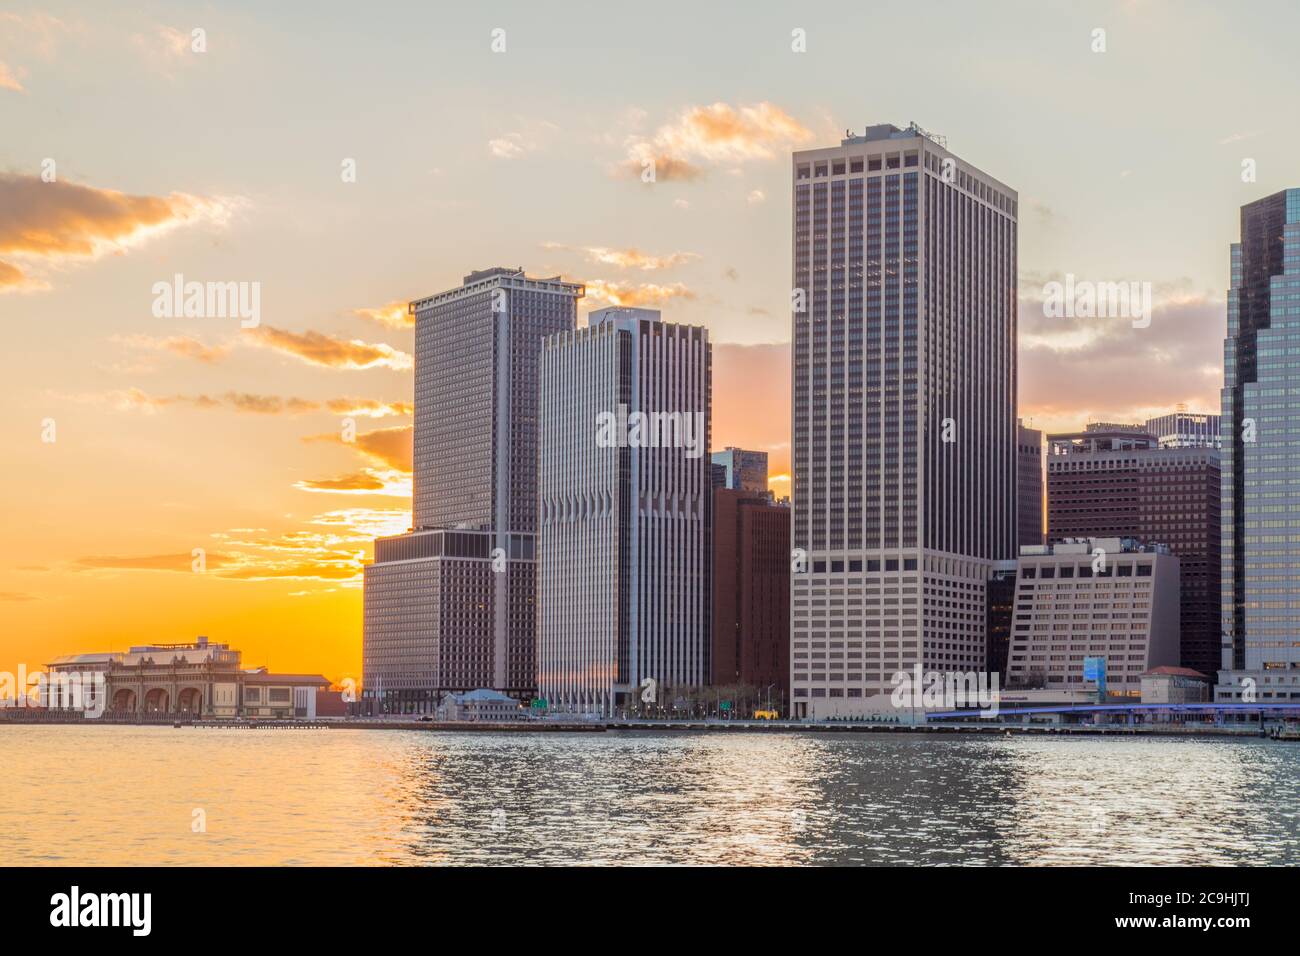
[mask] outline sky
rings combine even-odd
[[[1229,253],[1242,204],[1300,183],[1295,46],[1300,10],[1289,2],[940,2],[564,4],[237,3],[5,3],[0,4],[0,371],[0,671],[37,670],[53,656],[207,637],[241,648],[246,666],[360,677],[361,571],[375,537],[409,526],[412,333],[404,302],[455,286],[471,271],[501,264],[588,283],[581,313],[616,303],[661,308],[665,320],[707,325],[714,345],[714,444],[768,450],[777,493],[789,490],[790,150],[838,144],[846,129],[909,121],[946,136],[950,150],[1020,192],[1019,414],[1037,427],[1064,432],[1092,420],[1137,421],[1181,404],[1218,411]],[[1153,321],[1049,318],[1042,305],[1044,285],[1069,274],[1083,280],[1151,282]],[[188,281],[257,284],[257,325],[234,315],[186,316],[158,306],[155,284]]]

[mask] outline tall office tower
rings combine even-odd
[[[1228,293],[1228,335],[1225,341],[1225,381],[1221,396],[1223,447],[1222,492],[1222,670],[1216,696],[1222,700],[1241,699],[1246,693],[1261,701],[1279,695],[1300,698],[1300,569],[1300,516],[1294,510],[1300,497],[1300,400],[1295,393],[1300,363],[1292,354],[1300,343],[1300,189],[1289,189],[1241,207],[1241,240],[1231,246],[1231,287]]]
[[[1043,544],[1043,432],[1030,428],[1017,421],[1017,542],[1019,546]]]
[[[1156,438],[1160,447],[1221,447],[1220,430],[1220,415],[1188,412],[1185,405],[1178,405],[1176,412],[1148,419],[1145,424],[1145,430]]]
[[[429,713],[445,694],[489,687],[525,699],[536,687],[535,576],[534,557],[537,501],[538,359],[545,336],[574,328],[581,284],[527,277],[522,270],[494,268],[468,274],[461,287],[412,302],[408,308],[416,316],[413,531],[375,541],[375,561],[364,570],[363,655],[363,700],[373,712]]]
[[[538,691],[552,710],[610,714],[647,700],[671,707],[673,688],[706,685],[710,677],[711,348],[705,328],[661,322],[657,310],[614,308],[592,312],[587,327],[550,336],[541,355],[538,564]]]
[[[1017,193],[948,151],[943,141],[913,126],[905,131],[889,124],[873,126],[835,147],[795,152],[792,163],[793,263],[793,547],[807,557],[807,573],[795,573],[792,585],[792,695],[794,716],[818,717],[867,709],[864,699],[893,691],[892,675],[921,663],[927,670],[969,672],[985,668],[986,584],[995,561],[1013,559],[1016,546],[1016,379]]]
[[[1157,447],[1157,437],[1129,428],[1090,424],[1083,433],[1048,435],[1047,483],[1049,543],[1093,537],[1117,537],[1166,546],[1180,558],[1180,663],[1210,676],[1218,669],[1220,526],[1220,452],[1210,445]]]
[[[712,452],[712,462],[723,467],[725,472],[725,487],[729,489],[742,490],[765,495],[768,490],[768,456],[766,452],[751,451],[728,446],[725,450]]]
[[[724,488],[713,491],[713,620],[712,683],[719,686],[743,686],[755,689],[761,697],[785,714],[789,691],[790,529],[791,509],[772,503],[766,493]]]

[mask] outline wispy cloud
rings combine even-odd
[[[17,72],[2,61],[0,61],[0,90],[8,90],[14,92],[25,92],[24,87],[20,81],[19,76],[23,71],[21,67],[17,68]]]
[[[656,181],[697,179],[705,174],[709,166],[771,160],[795,145],[809,141],[814,136],[810,130],[780,108],[768,102],[737,106],[718,101],[712,105],[687,107],[672,121],[660,126],[651,137],[630,136],[625,144],[626,157],[614,170],[616,174],[638,178],[650,163],[654,164]]]
[[[120,410],[142,410],[150,412],[173,406],[189,406],[202,409],[224,408],[238,412],[265,415],[294,415],[323,411],[333,415],[375,418],[412,415],[413,407],[409,402],[390,402],[361,398],[340,398],[321,401],[301,398],[233,391],[215,395],[152,395],[136,387],[106,393],[101,396],[79,396],[80,400],[92,402],[100,398]]]
[[[415,316],[408,311],[408,302],[404,300],[395,300],[377,308],[360,308],[353,310],[356,315],[390,329],[400,330],[413,328],[415,323]]]
[[[585,282],[587,298],[614,306],[634,307],[656,305],[675,299],[694,300],[697,294],[681,283],[665,285],[649,283],[637,284],[613,282],[599,279],[592,279]]]
[[[268,326],[261,326],[245,330],[246,341],[295,357],[308,364],[337,369],[363,369],[381,367],[397,370],[407,370],[413,367],[412,356],[383,343],[368,343],[358,339],[346,340],[312,330],[296,333]]]
[[[205,198],[175,192],[167,196],[138,196],[61,180],[46,183],[39,176],[0,172],[0,256],[32,264],[60,266],[72,261],[95,259],[109,252],[122,252],[177,226],[205,222],[223,224],[241,201]],[[30,276],[9,261],[0,261],[0,292],[49,287],[44,278]]]
[[[542,243],[544,248],[554,250],[574,251],[582,254],[588,262],[609,265],[624,269],[636,269],[642,271],[655,271],[669,269],[700,258],[699,254],[688,252],[674,252],[664,255],[655,255],[642,252],[634,248],[618,249],[596,246],[575,247],[555,242]]]

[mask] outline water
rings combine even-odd
[[[1117,739],[1013,737],[943,738],[922,735],[449,733],[356,730],[240,731],[161,727],[0,725],[0,860],[7,864],[752,864],[1300,864],[1300,745],[1260,740]]]

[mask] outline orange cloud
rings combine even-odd
[[[378,494],[406,498],[410,498],[413,451],[413,427],[408,425],[378,429],[355,435],[353,441],[347,442],[341,433],[330,433],[307,436],[302,440],[312,442],[327,442],[351,448],[368,460],[370,466],[361,471],[334,478],[305,480],[295,483],[295,487],[302,491],[344,494]]]
[[[390,329],[409,329],[414,327],[415,321],[415,316],[409,313],[407,300],[396,300],[377,308],[360,308],[354,310],[354,314]]]
[[[646,284],[627,284],[595,279],[584,282],[588,299],[604,302],[614,306],[626,306],[631,307],[657,305],[674,299],[694,300],[696,296],[694,292],[680,283],[670,285]]]
[[[0,256],[53,265],[99,257],[109,251],[121,251],[175,226],[200,221],[225,221],[233,203],[176,193],[165,197],[132,195],[59,180],[45,183],[40,177],[0,172]],[[39,278],[29,277],[10,262],[0,260],[0,291],[47,287]]]
[[[24,88],[15,73],[2,61],[0,61],[0,89],[9,90],[15,92],[25,92]]]
[[[291,355],[309,364],[332,368],[357,369],[384,367],[396,370],[410,370],[413,366],[412,356],[383,343],[369,343],[359,340],[345,340],[314,331],[295,333],[268,326],[260,326],[245,330],[248,340],[255,344]]]
[[[189,395],[154,396],[136,387],[108,393],[104,397],[120,410],[142,409],[150,412],[173,405],[187,405],[207,409],[225,407],[240,412],[269,415],[282,414],[299,414],[321,410],[338,415],[378,418],[389,416],[407,416],[413,413],[413,404],[405,402],[386,402],[372,399],[344,398],[317,401],[299,398],[230,391],[219,396]],[[95,401],[98,396],[81,396],[80,400]]]
[[[634,248],[624,249],[612,249],[604,247],[574,247],[552,242],[542,244],[546,249],[577,251],[583,253],[589,262],[647,271],[668,269],[699,258],[698,254],[686,252],[675,252],[662,256],[643,253]]]
[[[778,107],[768,102],[734,107],[722,101],[711,105],[688,107],[673,121],[659,127],[650,139],[631,137],[627,142],[627,159],[616,168],[616,172],[636,178],[653,161],[656,180],[690,180],[704,175],[706,165],[731,164],[771,159],[788,151],[792,146],[809,141],[814,136],[809,129]]]
[[[228,356],[231,350],[230,346],[210,346],[191,336],[174,336],[160,339],[148,336],[137,335],[126,337],[114,337],[113,341],[117,341],[135,348],[154,351],[166,351],[183,357],[190,358],[209,364],[215,364]]]

